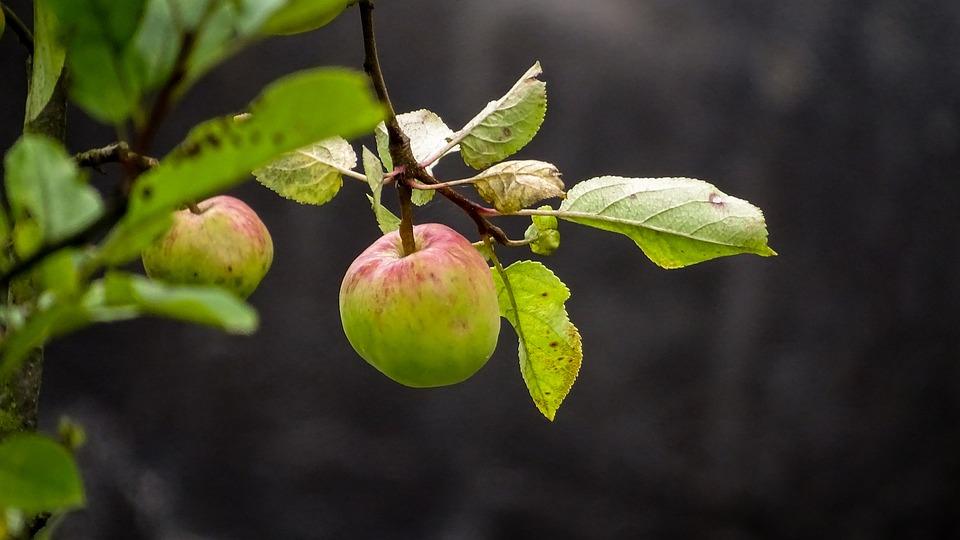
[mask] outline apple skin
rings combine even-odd
[[[171,228],[142,253],[142,261],[148,277],[176,284],[192,284],[217,285],[231,291],[241,298],[246,298],[254,291],[271,266],[273,255],[272,239],[266,227],[253,210],[241,200],[222,194],[203,201],[197,205],[202,213],[196,215],[188,209],[175,212]]]
[[[497,295],[489,267],[476,249],[459,233],[442,224],[424,224],[413,227],[417,251],[404,257],[399,233],[393,232],[378,239],[351,264],[341,285],[339,301],[342,324],[348,340],[359,355],[389,378],[404,385],[419,388],[445,386],[464,381],[483,367],[495,349],[501,327]]]

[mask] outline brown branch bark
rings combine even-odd
[[[136,168],[140,172],[150,169],[158,165],[158,159],[142,155],[132,151],[126,142],[120,141],[101,148],[91,149],[77,154],[73,157],[79,166],[95,168],[107,163],[118,163]]]
[[[411,150],[408,138],[400,128],[392,102],[389,96],[379,59],[375,35],[373,15],[374,5],[373,0],[361,0],[360,5],[361,21],[365,54],[364,69],[370,78],[379,100],[386,109],[385,125],[387,129],[389,140],[389,149],[394,165],[404,170],[412,166],[417,166]],[[401,220],[399,230],[404,256],[417,251],[413,232],[412,205],[412,188],[404,182],[397,182],[397,186],[401,210]]]
[[[407,246],[414,246],[412,227],[410,196],[417,180],[427,184],[442,184],[419,164],[413,155],[408,138],[403,132],[396,118],[396,114],[387,89],[380,64],[376,43],[373,20],[374,0],[361,0],[359,5],[363,30],[365,55],[364,68],[370,77],[378,97],[387,109],[387,116],[385,123],[389,137],[390,154],[397,171],[396,181],[401,203],[401,218],[400,235],[403,240],[404,252],[409,253],[414,251]],[[466,212],[475,223],[481,236],[488,235],[503,245],[514,246],[523,244],[510,240],[503,230],[490,222],[485,216],[490,215],[485,207],[472,201],[449,186],[435,186],[438,192]]]

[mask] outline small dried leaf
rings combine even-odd
[[[564,197],[564,186],[558,169],[552,164],[540,161],[528,160],[504,162],[493,166],[474,177],[474,185],[483,199],[494,205],[497,210],[504,213],[512,213],[545,199],[556,197]]]

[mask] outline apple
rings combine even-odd
[[[497,294],[490,270],[484,259],[466,238],[443,224],[424,224],[414,227],[416,251],[404,257],[399,233],[392,232],[378,239],[351,264],[341,285],[339,304],[343,328],[349,342],[359,355],[389,378],[404,385],[418,388],[443,386],[462,382],[478,371],[487,361],[495,349],[500,329],[500,320]]]
[[[246,298],[254,291],[269,269],[273,259],[273,244],[268,230],[255,212],[242,201],[230,196],[221,195],[200,202],[197,206],[199,214],[187,209],[174,213],[172,226],[142,253],[142,261],[148,277],[176,284],[193,284],[218,285],[231,291],[241,298]]]

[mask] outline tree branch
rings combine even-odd
[[[77,154],[73,157],[79,166],[95,168],[107,163],[118,163],[136,168],[140,172],[148,170],[158,165],[158,160],[152,157],[141,155],[131,150],[126,142],[120,141],[101,148],[91,149]]]
[[[411,177],[420,179],[429,186],[434,188],[442,195],[466,212],[475,223],[481,236],[488,235],[501,244],[508,247],[517,247],[527,245],[526,241],[519,241],[511,240],[503,230],[489,221],[486,217],[498,215],[497,211],[483,206],[471,200],[452,188],[439,181],[424,169],[418,166],[418,174]],[[404,180],[410,182],[409,178]]]
[[[0,426],[0,440],[12,431],[23,430],[35,430],[38,422],[39,398],[42,379],[44,354],[42,347],[32,348],[28,356],[17,370],[4,380],[0,380],[0,410],[7,418],[6,425]],[[48,102],[34,119],[24,118],[23,133],[38,133],[59,140],[62,144],[66,135],[66,94],[64,81],[66,74],[64,70],[59,75],[50,98]],[[33,53],[33,39],[29,30],[8,6],[3,5],[3,11],[11,22],[21,41],[29,50],[31,58],[27,63],[27,79],[30,80],[34,68]],[[9,287],[9,279],[4,279],[0,285],[1,303],[15,305],[23,302],[38,294],[33,286],[22,287],[15,290]]]
[[[32,32],[10,7],[4,3],[0,5],[9,23],[10,27],[17,36],[19,41],[27,51],[28,55],[33,55],[34,49],[34,40]]]
[[[403,132],[397,120],[395,110],[389,96],[380,64],[376,43],[373,20],[374,0],[360,0],[359,4],[363,31],[365,55],[364,68],[371,79],[379,99],[388,111],[385,123],[389,137],[389,150],[397,172],[395,176],[400,197],[401,215],[400,234],[406,254],[415,250],[412,228],[412,207],[408,204],[413,188],[423,182],[465,211],[475,223],[481,236],[488,235],[505,246],[526,245],[521,241],[510,240],[504,231],[489,221],[485,216],[497,213],[472,201],[447,185],[443,185],[420,165],[415,158],[410,147],[409,139]]]
[[[372,81],[379,100],[386,109],[385,125],[389,136],[389,149],[393,163],[405,171],[409,167],[416,167],[416,162],[411,151],[408,138],[401,129],[397,120],[395,110],[389,96],[379,59],[375,35],[373,16],[374,5],[373,0],[360,0],[360,10],[365,54],[364,69]],[[397,183],[397,187],[401,210],[401,219],[399,230],[404,256],[416,252],[416,245],[413,233],[412,204],[412,188],[403,181]]]
[[[473,177],[468,179],[450,181],[443,181],[442,183],[434,184],[428,184],[420,182],[416,180],[409,180],[408,182],[413,188],[423,190],[438,190],[443,188],[475,183],[477,180]]]
[[[170,75],[157,93],[149,114],[134,144],[134,150],[138,153],[146,153],[152,144],[160,125],[172,106],[174,99],[187,76],[189,60],[196,42],[196,34],[192,31],[186,31],[182,36],[180,49],[176,58]]]

